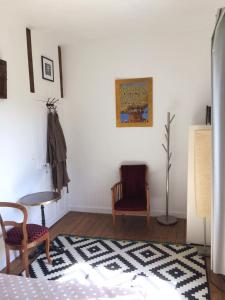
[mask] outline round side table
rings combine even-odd
[[[25,206],[40,206],[41,210],[41,218],[42,226],[46,226],[45,213],[45,209],[44,211],[45,206],[53,202],[57,202],[61,197],[59,193],[57,192],[47,191],[43,191],[45,192],[40,192],[29,194],[19,199],[19,203]],[[63,251],[63,249],[59,247],[55,246],[53,242],[51,242],[51,250],[60,253],[64,252]],[[43,249],[42,245],[38,250],[38,253],[31,254],[30,258],[34,258],[34,256],[36,257]]]
[[[58,192],[44,191],[46,192],[41,192],[29,194],[23,197],[19,200],[19,203],[25,206],[40,206],[41,208],[41,214],[42,222],[42,226],[45,226],[46,224],[45,219],[45,215],[44,206],[53,202],[57,202],[61,197],[59,193]]]

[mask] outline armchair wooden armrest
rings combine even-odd
[[[113,190],[119,185],[123,183],[120,181],[116,183],[112,186],[111,190]]]
[[[122,182],[120,181],[121,182],[117,182],[116,185],[115,183],[111,189],[112,193],[112,206],[114,209],[115,204],[118,200],[122,198]]]

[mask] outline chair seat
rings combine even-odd
[[[115,205],[115,210],[124,211],[145,211],[147,209],[146,206],[146,199],[144,198],[135,198],[133,199],[122,199],[116,202]]]
[[[26,226],[28,237],[28,243],[34,242],[36,240],[40,238],[46,234],[47,232],[48,234],[48,228],[35,224],[27,224]],[[16,227],[14,227],[7,231],[7,234],[6,243],[16,245],[21,245],[23,237],[22,228]]]

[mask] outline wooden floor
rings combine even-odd
[[[121,239],[148,240],[160,242],[171,242],[181,244],[185,243],[186,239],[186,222],[184,219],[180,219],[176,225],[168,227],[158,224],[155,218],[152,218],[148,228],[144,217],[122,217],[118,216],[116,220],[116,225],[113,229],[111,215],[71,212],[66,215],[50,229],[51,240],[59,234],[73,234],[82,236],[97,237],[103,237]],[[214,275],[210,272],[210,260],[207,261],[208,269],[208,274],[210,286],[211,300],[225,300],[225,293],[216,288],[214,284],[225,290],[225,282],[221,277]],[[11,274],[18,274],[22,269],[20,258],[17,258],[11,265]]]

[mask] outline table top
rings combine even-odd
[[[24,205],[27,206],[31,206],[46,205],[51,203],[52,202],[58,201],[61,197],[59,193],[58,192],[46,191],[45,192],[41,192],[35,193],[30,194],[23,197],[19,200],[19,203]]]

